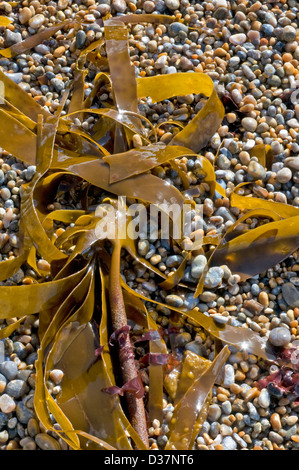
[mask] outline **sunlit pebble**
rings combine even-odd
[[[247,38],[246,39],[246,35],[243,33],[240,33],[230,36],[229,41],[234,45],[241,45],[245,43]]]
[[[64,374],[60,369],[54,369],[50,372],[49,376],[52,381],[57,385],[61,384]]]

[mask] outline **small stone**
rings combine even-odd
[[[33,437],[40,433],[40,428],[38,422],[35,418],[30,418],[28,421],[27,425],[27,429],[29,436]]]
[[[297,33],[295,28],[289,25],[288,25],[284,27],[282,31],[282,37],[283,41],[290,42],[295,40],[297,36]]]
[[[112,6],[116,12],[123,13],[125,12],[127,8],[127,4],[126,4],[125,0],[112,0]]]
[[[8,48],[9,47],[13,45],[22,41],[22,35],[19,33],[14,32],[9,30],[10,29],[6,29],[4,35],[5,40],[5,44]]]
[[[204,282],[204,286],[208,288],[215,288],[219,286],[221,284],[223,275],[224,275],[224,270],[220,267],[215,266],[217,267],[212,267],[209,269]]]
[[[0,432],[0,444],[3,444],[7,442],[9,438],[9,434],[7,430],[5,430]]]
[[[54,369],[50,372],[49,376],[52,381],[57,385],[61,383],[64,375],[63,371],[62,371],[59,369]]]
[[[169,305],[178,308],[182,306],[184,302],[182,298],[176,295],[172,294],[167,296],[166,295],[165,302]]]
[[[149,244],[148,240],[139,240],[138,243],[138,251],[139,255],[144,256],[148,253],[149,249]]]
[[[53,56],[56,58],[62,57],[65,52],[65,50],[66,50],[64,46],[60,46],[56,48],[53,53]]]
[[[62,92],[65,88],[65,84],[64,84],[63,80],[62,80],[58,78],[52,78],[51,80],[51,84],[53,85],[55,89],[58,93]]]
[[[256,130],[257,126],[257,122],[255,119],[248,117],[246,117],[242,119],[241,123],[245,130],[250,132],[254,132]]]
[[[229,387],[234,383],[235,379],[235,372],[234,367],[230,364],[226,364],[224,367],[224,377],[222,385],[224,387]]]
[[[180,0],[165,0],[165,3],[166,7],[173,11],[176,10],[178,10],[180,6]]]
[[[13,380],[16,376],[18,371],[18,367],[16,363],[11,361],[5,361],[0,364],[0,373],[4,375],[8,381]]]
[[[45,433],[40,433],[35,436],[35,441],[38,446],[41,450],[61,450],[61,448],[59,442],[51,436]]]
[[[35,440],[30,437],[25,437],[20,440],[20,444],[23,450],[36,450],[37,447],[35,442],[33,441]]]
[[[30,9],[31,8],[25,7],[20,11],[19,16],[19,20],[21,24],[25,24],[30,20],[32,16],[32,13]]]
[[[282,426],[280,418],[280,415],[277,413],[273,413],[270,417],[270,422],[272,427],[274,431],[280,431],[280,430]]]
[[[196,279],[199,279],[207,263],[207,260],[205,256],[203,255],[198,255],[192,260],[191,269],[191,276]]]
[[[7,394],[2,394],[0,398],[0,409],[3,413],[8,414],[14,411],[16,407],[15,401],[14,401],[12,397],[11,397]]]
[[[284,300],[287,304],[289,306],[292,308],[299,308],[299,292],[295,286],[295,285],[290,282],[289,282],[282,284],[282,295]],[[1,371],[1,366],[0,368],[0,373]]]
[[[17,403],[16,410],[16,415],[18,419],[19,422],[23,424],[27,424],[29,420],[30,419],[34,417],[34,412],[27,408],[26,405],[21,401]]]
[[[170,29],[174,34],[178,34],[181,31],[188,33],[188,26],[184,25],[186,24],[175,22],[174,22],[170,24]]]
[[[182,261],[183,261],[183,257],[179,255],[172,255],[167,258],[165,263],[168,268],[177,267],[179,267]]]
[[[285,346],[290,342],[291,338],[291,334],[289,330],[287,328],[283,327],[277,327],[270,331],[269,337],[269,341],[273,346],[282,347],[280,346]]]
[[[209,406],[208,413],[208,417],[209,421],[214,422],[218,421],[221,415],[221,410],[220,406],[216,404],[213,404]]]
[[[16,399],[19,399],[29,391],[29,388],[26,382],[22,380],[16,379],[9,382],[8,383],[6,389],[6,393],[10,395],[12,397]]]
[[[215,299],[216,301],[217,295],[215,293],[208,291],[204,291],[199,297],[202,302],[206,303],[213,302]]]
[[[180,66],[182,70],[192,70],[194,67],[193,63],[187,57],[183,56],[182,56],[180,60]]]
[[[246,35],[243,33],[237,33],[239,34],[235,34],[231,36],[230,35],[229,41],[234,45],[241,45],[245,43],[247,38],[246,39]]]
[[[293,169],[297,171],[299,171],[299,157],[289,157],[284,160],[284,164],[288,167]]]
[[[293,118],[291,120],[290,118],[287,122],[287,125],[292,128],[299,128],[299,123],[297,119]]]
[[[268,390],[264,388],[265,389],[262,389],[258,398],[258,402],[261,407],[266,409],[267,408],[270,406],[270,402],[271,402],[270,396]]]
[[[86,38],[86,34],[84,30],[80,30],[77,32],[76,39],[76,48],[81,49],[85,44]]]
[[[255,160],[251,160],[248,166],[248,172],[251,177],[256,180],[260,179],[264,179],[266,175],[266,172],[263,166],[256,161]]]
[[[146,13],[152,13],[155,9],[155,3],[151,1],[147,0],[143,3],[143,8]]]
[[[292,176],[292,172],[289,168],[285,167],[283,168],[277,172],[277,181],[282,184],[288,183],[291,180]]]
[[[31,28],[36,29],[40,28],[43,24],[45,20],[45,16],[41,14],[38,14],[34,16],[29,20],[29,25]]]
[[[237,444],[235,440],[230,436],[225,436],[222,441],[223,449],[223,450],[227,450],[231,451],[232,450],[236,450],[237,448]]]

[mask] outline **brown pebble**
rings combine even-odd
[[[53,55],[56,58],[62,57],[65,52],[65,50],[66,50],[64,46],[60,46],[54,50]]]

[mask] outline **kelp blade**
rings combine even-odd
[[[232,272],[239,274],[243,281],[264,271],[280,263],[285,259],[299,247],[299,235],[298,230],[299,216],[295,216],[290,218],[276,221],[263,225],[237,237],[217,249],[212,259],[211,266],[218,266],[224,264],[228,265]]]
[[[226,345],[207,369],[190,387],[175,407],[170,426],[170,434],[167,446],[167,450],[188,450],[194,444],[191,441],[193,434],[193,429],[199,414],[222,368],[231,353]]]

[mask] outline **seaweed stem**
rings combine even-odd
[[[116,239],[113,244],[113,251],[111,261],[111,267],[109,279],[109,292],[110,308],[113,332],[127,325],[127,318],[120,280],[120,263],[121,245],[120,240]],[[139,435],[147,448],[149,448],[147,427],[147,423],[144,405],[143,398],[138,398],[132,393],[126,392],[126,396],[130,421],[133,427]],[[133,351],[130,336],[127,334],[124,339],[124,343],[119,350],[119,357],[123,382],[126,383],[137,377],[139,373],[136,364],[135,359],[133,354],[122,354],[122,350],[129,351]]]

